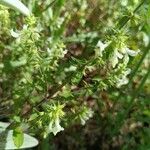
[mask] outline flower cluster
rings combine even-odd
[[[59,132],[63,130],[65,129],[62,127],[61,128],[60,121],[60,120],[64,115],[65,114],[63,110],[64,106],[65,105],[59,105],[61,104],[55,105],[55,104],[52,106],[48,108],[50,108],[49,113],[50,122],[47,130],[49,134],[50,133],[52,132],[55,136],[58,132]]]
[[[78,114],[77,119],[79,119],[82,125],[85,125],[86,121],[90,119],[92,116],[93,118],[93,113],[94,113],[91,109],[85,106],[82,106],[80,110],[79,115]]]
[[[121,59],[125,57],[126,57],[127,60],[129,60],[129,56],[133,56],[132,57],[136,56],[139,52],[139,50],[134,51],[134,50],[129,49],[128,47],[126,47],[119,49],[120,50],[116,49],[114,51],[114,53],[111,59],[112,64],[113,68],[115,68],[119,61],[119,59]]]
[[[129,61],[129,56],[133,57],[137,55],[138,54],[140,50],[134,50],[130,49],[126,46],[124,45],[126,44],[122,44],[122,45],[115,48],[114,48],[113,52],[110,57],[109,60],[111,66],[114,71],[118,68],[119,70],[120,65],[118,64],[122,64],[124,66],[123,68],[121,72],[120,70],[120,75],[119,73],[117,77],[116,75],[116,81],[117,79],[116,83],[117,81],[116,87],[120,88],[123,84],[124,85],[128,83],[127,75],[132,71],[128,68],[127,67],[127,65]],[[110,47],[108,46],[114,43],[110,42],[107,42],[103,43],[103,42],[99,40],[97,44],[97,47],[95,51],[96,55],[96,56],[101,57],[103,58],[103,54],[107,48],[108,47]],[[127,69],[124,69],[125,66],[126,68]],[[114,78],[113,80],[115,81]]]
[[[108,94],[110,93],[106,91],[111,87],[119,88],[128,83],[128,76],[132,70],[128,68],[130,58],[136,56],[139,52],[139,50],[133,50],[140,46],[127,41],[128,39],[125,32],[119,29],[114,28],[108,33],[104,32],[116,22],[118,11],[114,18],[106,16],[112,16],[114,12],[111,11],[107,14],[101,16],[96,12],[100,10],[107,13],[107,3],[104,2],[106,8],[104,10],[99,8],[101,3],[83,0],[63,1],[54,3],[53,7],[49,7],[49,0],[43,1],[30,1],[31,10],[36,12],[36,17],[32,15],[25,18],[15,13],[9,14],[8,9],[0,5],[0,48],[2,52],[0,55],[0,96],[1,94],[1,88],[5,87],[2,93],[2,98],[11,101],[13,115],[16,116],[20,115],[23,119],[26,113],[30,116],[25,119],[34,131],[42,130],[42,134],[45,138],[50,133],[55,135],[64,130],[65,126],[69,126],[74,121],[84,125],[94,114],[94,109],[98,109],[98,104],[97,100],[104,90]],[[106,27],[102,24],[95,28],[97,23],[96,19],[101,18],[103,23],[107,23]],[[145,35],[145,45],[148,45],[148,40]],[[95,8],[93,12],[93,8],[88,8],[92,4]],[[70,10],[70,6],[74,6],[75,10]],[[15,19],[10,20],[11,17],[16,18],[17,22]],[[104,39],[106,36],[106,39],[102,41],[98,39]],[[27,107],[31,108],[29,111]],[[124,3],[123,5],[128,5]]]

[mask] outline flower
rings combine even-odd
[[[127,84],[129,80],[128,81],[127,75],[129,75],[131,71],[132,70],[128,68],[121,76],[118,80],[116,86],[118,88],[119,88],[123,85],[126,85]]]
[[[49,113],[49,118],[50,122],[47,129],[48,133],[53,133],[55,135],[59,132],[64,130],[63,126],[62,128],[60,124],[60,120],[64,115],[64,111],[62,110],[64,107],[64,105],[57,104],[59,105],[53,105],[48,108],[49,110],[48,109]]]
[[[11,36],[15,38],[17,38],[21,35],[20,34],[16,32],[12,29],[10,31]]]
[[[80,115],[79,113],[79,118],[81,122],[82,125],[85,125],[86,121],[90,119],[93,115],[93,111],[91,109],[84,106],[81,110]]]
[[[112,65],[112,66],[114,69],[117,64],[118,64],[119,60],[117,59],[122,59],[123,57],[123,55],[116,50],[115,51],[111,59]]]
[[[135,57],[140,51],[141,50],[135,50],[137,51],[132,50],[127,47],[125,47],[120,50],[115,49],[113,56],[111,58],[112,67],[115,68],[119,61],[120,58],[121,60],[124,56],[125,60],[129,60],[129,56]]]
[[[97,46],[99,49],[97,52],[98,55],[102,57],[102,53],[108,45],[108,43],[105,43],[105,44],[99,40],[97,44]]]
[[[56,120],[52,120],[49,125],[48,129],[49,133],[51,132],[55,135],[59,132],[64,130],[64,128],[60,126],[60,120],[57,116],[57,118],[54,119]]]
[[[128,55],[133,57],[137,55],[140,51],[141,50],[135,50],[137,51],[132,50],[127,47],[126,46],[123,50],[122,48],[122,52],[125,54],[129,54]]]

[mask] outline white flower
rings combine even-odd
[[[129,81],[127,77],[121,77],[123,78],[119,79],[116,86],[118,87],[116,88],[120,88],[122,85],[126,85],[128,82]]]
[[[20,34],[14,31],[13,30],[12,28],[10,31],[11,36],[15,38],[19,38]]]
[[[49,116],[50,122],[48,126],[47,131],[48,133],[52,133],[51,132],[55,135],[59,132],[65,130],[63,129],[65,128],[61,127],[60,122],[61,117],[65,116],[64,115],[64,113],[62,109],[64,108],[64,105],[57,104],[59,105],[53,105],[48,107],[47,109],[51,109],[48,111],[50,111]]]
[[[60,126],[60,122],[59,118],[55,118],[57,119],[51,121],[48,128],[48,132],[50,133],[51,132],[55,135],[59,132],[64,130],[64,128]]]
[[[68,50],[66,48],[63,52],[63,57],[67,54]]]
[[[129,80],[128,81],[127,75],[130,74],[131,70],[131,69],[127,69],[123,74],[121,77],[122,78],[119,78],[117,82],[116,87],[119,88],[123,85],[126,85],[127,84]]]
[[[140,50],[135,51],[128,48],[125,48],[127,54],[133,57],[137,55],[140,51]]]
[[[10,31],[11,36],[17,39],[17,41],[20,41],[20,38],[22,34],[22,32],[28,29],[28,26],[27,25],[23,25],[23,30],[21,31],[14,31],[12,28]]]
[[[82,125],[85,125],[86,121],[90,119],[93,115],[93,112],[90,108],[84,107],[82,111],[79,116],[80,120]]]
[[[105,43],[105,44],[99,40],[97,44],[97,46],[99,49],[99,51],[97,52],[99,56],[103,57],[102,56],[102,54],[105,49],[108,45],[108,43]]]
[[[130,49],[126,47],[124,48],[122,48],[121,51],[123,54],[126,54],[133,57],[137,55],[140,51],[141,50],[135,50],[137,51],[133,50]]]
[[[129,62],[129,56],[132,56],[133,57],[137,55],[140,51],[140,50],[135,51],[130,49],[126,47],[124,48],[120,49],[122,50],[116,50],[118,49],[115,50],[113,55],[111,59],[112,67],[115,68],[119,61],[119,59],[122,59],[124,57],[127,63],[128,60]]]
[[[123,55],[116,50],[115,51],[112,58],[111,57],[112,66],[114,69],[117,64],[118,64],[120,58],[121,60],[123,57]]]

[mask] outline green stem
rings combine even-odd
[[[119,30],[123,28],[128,22],[131,18],[133,16],[128,16],[122,24],[120,25]],[[134,9],[133,14],[137,12],[141,6],[145,3],[146,0],[144,0]]]
[[[150,74],[150,65],[147,72],[148,73],[146,73],[141,82],[139,85],[139,86],[135,92],[134,91],[133,95],[131,99],[131,102],[136,98],[144,85]]]
[[[132,107],[135,99],[138,95],[143,87],[150,74],[150,65],[149,68],[147,72],[143,78],[137,89],[134,91],[129,103],[127,106],[127,108],[125,114],[124,119],[121,120],[124,120],[126,118]]]
[[[44,12],[49,9],[49,8],[55,4],[56,0],[54,0],[48,5],[47,6],[42,12]]]
[[[39,147],[42,149],[46,150],[50,150],[51,149],[50,142],[50,136],[48,136],[48,137],[42,140],[42,142],[41,142]]]
[[[71,82],[72,76],[73,78],[74,73],[70,73],[72,74],[68,74],[68,75],[61,85],[56,85],[55,87],[51,92],[46,98],[44,98],[35,105],[31,107],[27,112],[20,116],[23,118],[25,117],[25,118],[31,113],[34,108],[38,108],[40,106],[44,103],[49,101],[56,93],[62,89],[62,87]],[[15,122],[12,122],[7,128],[7,129],[11,129],[15,126],[16,126]],[[83,70],[84,67],[85,69],[85,66],[89,63],[85,63],[83,66],[79,66],[78,70]]]
[[[140,60],[137,64],[135,68],[131,73],[130,75],[130,79],[128,85],[131,84],[132,80],[139,68],[142,64],[150,49],[150,44],[145,50]]]
[[[114,130],[113,135],[116,134],[117,131],[119,131],[119,128],[123,125],[124,121],[127,117],[130,111],[131,110],[135,99],[138,95],[144,85],[150,74],[150,65],[149,68],[147,72],[143,78],[137,89],[135,90],[133,95],[130,100],[130,102],[129,102],[125,111],[123,115],[116,128],[115,127],[115,132]]]

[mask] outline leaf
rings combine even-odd
[[[13,140],[16,147],[19,148],[21,147],[24,141],[24,135],[21,129],[19,128],[15,128],[17,129],[13,130]]]
[[[0,122],[0,150],[7,150],[18,149],[15,144],[14,143],[13,132],[15,131],[11,130],[6,130],[6,129],[9,125],[11,123],[4,122]],[[31,136],[27,134],[23,134],[23,144],[19,149],[25,149],[34,147],[38,145],[38,140]],[[21,130],[17,128],[16,130]]]
[[[80,71],[76,73],[75,76],[71,79],[73,80],[71,80],[73,84],[78,84],[81,80],[83,76],[83,71]]]
[[[18,11],[27,16],[30,15],[29,9],[21,2],[18,0],[0,0],[0,4],[2,4],[9,7],[14,9]]]

